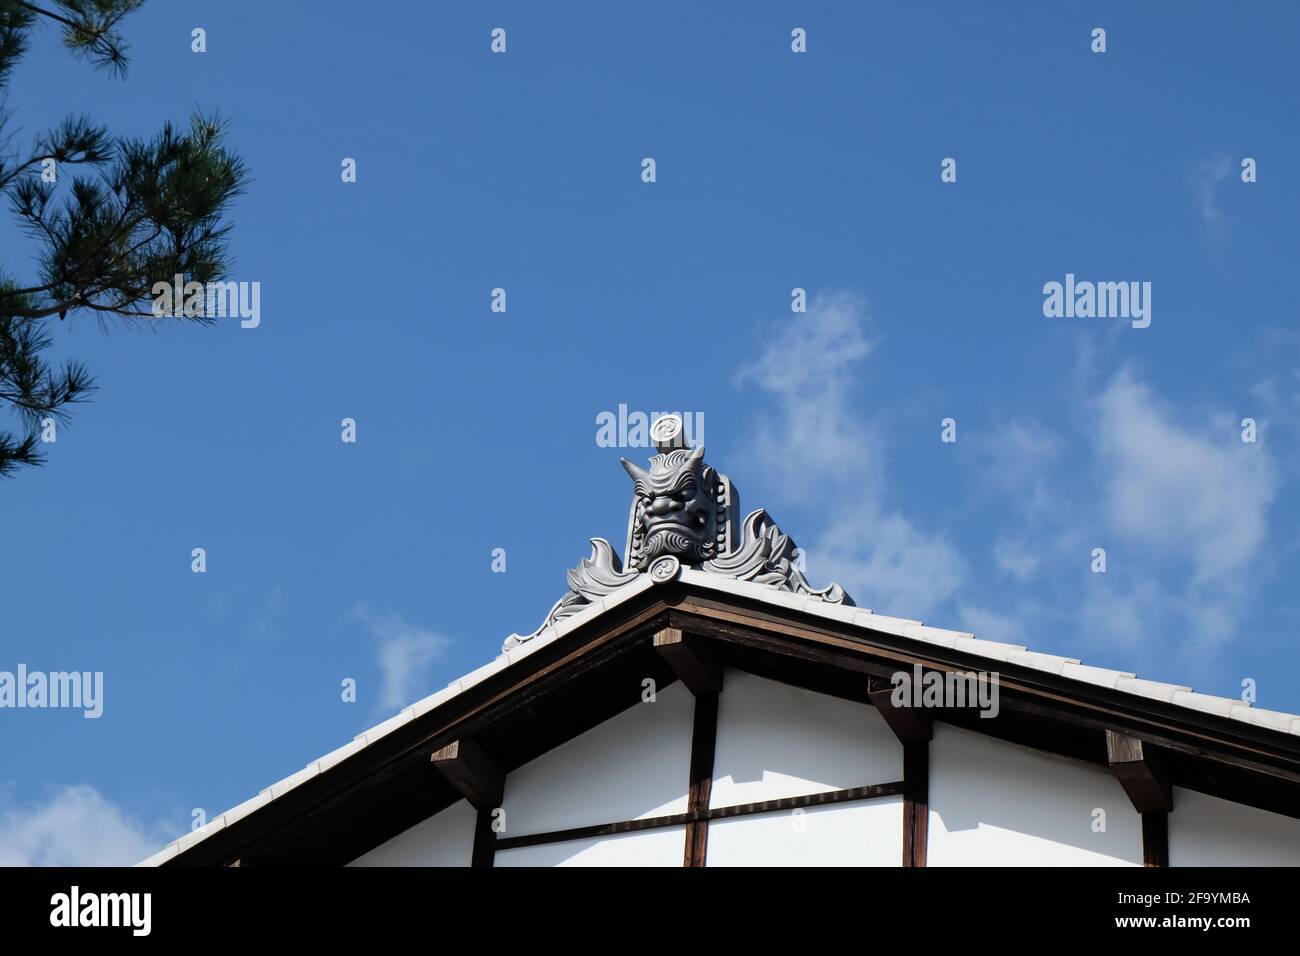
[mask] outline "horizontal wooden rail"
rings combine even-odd
[[[710,809],[705,812],[685,813],[510,837],[498,837],[495,847],[498,852],[509,849],[678,826],[703,819],[711,820],[843,803],[903,794],[904,788],[902,780],[888,783],[777,799]]]

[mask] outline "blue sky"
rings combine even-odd
[[[507,634],[536,627],[597,534],[621,544],[631,486],[616,459],[646,452],[597,446],[596,416],[619,407],[703,413],[708,458],[801,543],[814,586],[838,579],[861,605],[1232,697],[1254,677],[1261,707],[1300,712],[1297,494],[1300,332],[1295,295],[1300,14],[1292,4],[1183,4],[1174,18],[1158,4],[744,4],[408,4],[375,17],[351,4],[154,2],[125,21],[134,61],[121,81],[69,58],[47,30],[13,76],[9,98],[20,143],[72,111],[142,136],[198,107],[221,110],[255,181],[233,210],[234,279],[261,282],[261,325],[110,330],[72,319],[55,329],[56,353],[88,362],[101,390],[61,433],[46,466],[1,484],[0,669],[104,671],[104,717],[54,710],[0,710],[0,862],[128,862],[189,828],[193,807],[217,814],[495,655]],[[1043,286],[1070,273],[1082,280],[1151,282],[1152,323],[1044,317]],[[30,249],[7,218],[0,249],[9,271],[30,275]],[[507,53],[489,52],[491,28],[507,29]],[[807,29],[808,53],[790,52],[792,28]],[[1241,442],[1242,418],[1259,421],[1259,442]],[[507,289],[507,313],[489,311],[492,288]],[[808,290],[808,312],[791,313],[793,287]],[[191,573],[192,548],[207,549],[207,573]],[[192,28],[206,29],[208,53],[191,53]],[[342,158],[357,159],[357,183],[341,182]],[[357,703],[339,700],[344,677],[358,681]],[[357,420],[357,443],[340,441],[342,418]],[[957,182],[939,181],[944,157],[957,159]],[[1241,182],[1242,158],[1257,160],[1258,182]],[[957,443],[939,441],[945,417],[957,420]],[[1107,29],[1107,52],[1089,51],[1096,26]],[[1107,573],[1090,571],[1095,547],[1107,549]],[[642,158],[655,158],[657,182],[641,182]],[[490,571],[496,547],[507,550],[507,573]]]

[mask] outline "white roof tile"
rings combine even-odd
[[[802,610],[809,603],[810,599],[808,595],[778,590],[773,588],[769,594],[762,595],[762,599],[769,603],[780,605],[795,610]]]
[[[591,604],[578,613],[569,616],[557,622],[554,626],[554,637],[559,638],[599,616],[606,608],[605,602],[601,600]]]
[[[177,853],[182,852],[226,826],[226,819],[224,815],[215,819],[183,836],[174,844],[177,849]]]
[[[767,600],[777,589],[769,586],[761,585],[691,568],[683,568],[679,577],[683,582],[752,599]]]
[[[1282,732],[1289,732],[1293,721],[1297,719],[1289,714],[1268,710],[1255,708],[1241,701],[1234,701],[1227,715],[1233,718]]]
[[[1068,658],[1020,649],[1009,654],[1006,660],[1010,663],[1024,666],[1058,675],[1061,675],[1067,665],[1078,665],[1080,660],[1072,658]]]
[[[811,600],[806,605],[804,610],[815,614],[821,617],[833,619],[848,624],[853,624],[862,609],[849,605],[833,604],[817,600]]]
[[[951,646],[955,650],[999,661],[1007,662],[1013,654],[1023,653],[1027,650],[1022,646],[982,640],[968,635],[959,635]]]
[[[365,747],[364,740],[354,740],[320,758],[317,763],[322,773]],[[432,699],[426,697],[426,701]]]
[[[508,666],[508,659],[499,656],[488,663],[480,667],[461,678],[460,682],[463,690],[477,684]]]
[[[410,707],[414,717],[419,717],[455,696],[458,691],[449,687],[423,698]]]
[[[854,620],[855,625],[861,627],[892,634],[903,637],[907,628],[921,626],[921,621],[892,617],[867,611],[860,614]]]
[[[155,867],[161,865],[179,853],[178,841],[169,844],[156,853],[136,864],[135,867]]]
[[[1232,699],[1219,697],[1187,691],[1176,691],[1173,696],[1171,702],[1178,705],[1224,716],[1232,716],[1231,712],[1233,707],[1237,702]]]
[[[355,739],[363,739],[368,746],[413,719],[409,708],[369,729]],[[453,683],[458,689],[458,693],[465,688],[464,678]]]
[[[1114,689],[1121,678],[1135,678],[1134,674],[1127,672],[1120,672],[1075,662],[1064,665],[1061,672],[1061,676]]]
[[[318,761],[305,768],[273,784],[262,792],[270,794],[271,799],[277,798],[319,773]]]
[[[625,602],[654,586],[654,581],[647,575],[641,575],[631,584],[623,587],[604,598],[604,605],[607,610]]]
[[[1180,691],[1189,693],[1193,690],[1188,687],[1157,682],[1136,678],[1122,677],[1116,682],[1115,689],[1145,697],[1162,700],[1168,702],[1173,702],[1174,695]]]
[[[262,791],[252,798],[230,809],[224,815],[227,827],[270,802],[272,798],[271,791],[267,789]]]
[[[960,641],[973,639],[973,634],[938,628],[928,627],[918,623],[906,623],[901,630],[901,636],[910,637],[953,649]],[[873,616],[878,620],[880,616]]]

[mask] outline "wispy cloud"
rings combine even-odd
[[[1041,558],[1036,548],[1024,539],[1013,539],[1006,537],[1000,537],[994,541],[992,554],[996,568],[1021,582],[1029,581],[1039,569]]]
[[[968,567],[955,546],[943,536],[926,532],[902,514],[875,507],[846,505],[832,513],[833,524],[815,541],[811,560],[817,576],[837,581],[863,606],[885,613],[924,618],[948,603],[965,583]]]
[[[1020,505],[1033,514],[1044,515],[1060,510],[1060,503],[1047,476],[1059,463],[1063,455],[1064,442],[1058,430],[1037,423],[1014,420],[996,426],[984,433],[968,437],[976,446],[979,461],[987,483],[1020,496]]]
[[[1186,656],[1189,669],[1205,672],[1225,644],[1239,636],[1266,557],[1270,512],[1279,489],[1279,471],[1265,446],[1241,443],[1237,417],[1220,410],[1177,409],[1133,371],[1122,371],[1097,384],[1088,374],[1068,385],[1078,417],[1045,423],[1025,418],[965,432],[962,441],[975,445],[973,495],[995,495],[1007,519],[986,547],[990,574],[979,574],[945,534],[931,531],[893,504],[887,474],[887,432],[857,410],[859,377],[868,370],[878,344],[865,301],[850,294],[834,294],[815,300],[807,312],[782,325],[756,357],[742,366],[737,381],[758,388],[769,400],[748,444],[751,469],[762,469],[792,502],[809,502],[826,521],[806,549],[810,578],[839,581],[863,606],[904,616],[947,615],[948,621],[989,639],[1081,652],[1089,647],[1123,651],[1123,660],[1146,666],[1173,650]],[[1107,550],[1107,574],[1091,574],[1091,549]],[[977,577],[990,592],[977,598],[968,592]]]
[[[1198,425],[1186,421],[1128,370],[1116,376],[1095,400],[1095,455],[1103,486],[1103,520],[1142,569],[1129,575],[1130,587],[1112,592],[1098,590],[1084,614],[1084,624],[1095,632],[1123,636],[1116,620],[1169,633],[1169,621],[1177,622],[1181,646],[1203,658],[1236,637],[1248,598],[1257,585],[1256,573],[1269,529],[1268,516],[1278,489],[1278,471],[1263,445],[1243,443],[1230,415],[1202,415]]]
[[[406,706],[427,693],[431,667],[450,644],[449,640],[436,632],[410,624],[397,613],[375,613],[363,602],[353,607],[352,618],[363,622],[377,642],[378,664],[381,676],[377,707],[389,710]]]
[[[1190,177],[1195,202],[1199,213],[1203,221],[1212,226],[1220,225],[1221,215],[1217,200],[1218,187],[1227,178],[1232,166],[1229,157],[1220,155],[1200,162],[1194,167]]]
[[[762,419],[751,447],[757,448],[765,466],[793,496],[805,500],[820,496],[820,489],[812,489],[811,480],[861,487],[865,480],[872,495],[877,494],[882,480],[878,454],[881,441],[873,428],[850,410],[849,396],[861,364],[874,350],[865,300],[845,292],[815,299],[806,311],[785,324],[757,358],[743,365],[737,375],[738,384],[755,384],[774,400],[779,414]]]
[[[815,501],[830,523],[807,549],[812,576],[839,581],[860,604],[879,610],[922,615],[948,601],[965,579],[965,562],[944,536],[928,533],[888,506],[885,474],[886,448],[880,428],[856,413],[851,399],[860,372],[876,347],[867,304],[861,297],[842,292],[819,297],[774,336],[760,355],[740,368],[738,383],[755,385],[772,399],[775,414],[762,418],[750,443],[755,465],[774,478],[793,501]]]
[[[1055,452],[1051,429],[1030,421],[1006,425],[987,446],[986,483],[1004,492],[1011,507],[1007,528],[992,544],[993,565],[1019,588],[1051,589],[1052,604],[1026,612],[1031,632],[1068,625],[1074,649],[1096,646],[1123,650],[1126,660],[1150,659],[1174,649],[1207,667],[1217,650],[1238,635],[1257,578],[1269,532],[1269,514],[1279,488],[1278,470],[1264,445],[1242,443],[1235,417],[1221,411],[1190,412],[1175,408],[1131,369],[1088,391],[1074,446],[1079,460],[1067,462]],[[1092,574],[1088,558],[1096,546],[1107,550],[1107,573]]]
[[[1104,484],[1106,517],[1112,530],[1172,560],[1185,556],[1194,566],[1194,584],[1202,585],[1240,574],[1254,561],[1267,534],[1267,515],[1277,490],[1277,475],[1264,446],[1244,443],[1225,415],[1216,434],[1196,431],[1176,420],[1173,410],[1160,401],[1153,391],[1128,372],[1121,372],[1096,399],[1096,452]]]
[[[8,800],[5,789],[0,789],[0,866],[122,866],[134,864],[150,855],[169,840],[168,829],[163,825],[147,826],[134,819],[88,784],[56,787],[45,801],[20,805]]]

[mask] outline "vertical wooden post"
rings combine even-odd
[[[929,744],[933,733],[933,722],[930,716],[909,706],[893,706],[891,682],[875,677],[868,677],[868,696],[903,747],[903,832],[902,863],[903,867],[925,867],[927,858],[928,813]]]
[[[1106,730],[1107,760],[1134,807],[1141,814],[1143,845],[1143,861],[1145,867],[1168,867],[1168,813],[1173,810],[1172,788],[1164,765],[1157,754],[1140,739],[1117,731]]]
[[[717,727],[718,696],[716,692],[695,695],[687,812],[697,817],[687,823],[683,867],[704,867],[707,855],[708,821]]]
[[[679,628],[667,627],[653,635],[653,647],[694,696],[694,709],[687,812],[692,816],[686,826],[684,867],[704,867],[707,853],[708,818],[717,728],[718,696],[722,689],[723,667],[711,644],[697,636],[686,635]]]
[[[505,776],[492,757],[471,737],[451,742],[432,754],[431,759],[433,765],[477,811],[471,865],[475,867],[493,867],[496,835],[492,828],[492,814],[502,804]]]
[[[492,820],[493,808],[481,808],[477,811],[473,845],[471,866],[477,868],[493,868],[494,864],[496,834],[492,828]]]
[[[903,819],[903,867],[925,867],[927,859],[928,815],[929,740],[911,740],[903,744],[904,785]]]
[[[1141,813],[1143,844],[1143,863],[1145,867],[1165,867],[1169,866],[1168,815],[1167,811],[1149,810]]]

